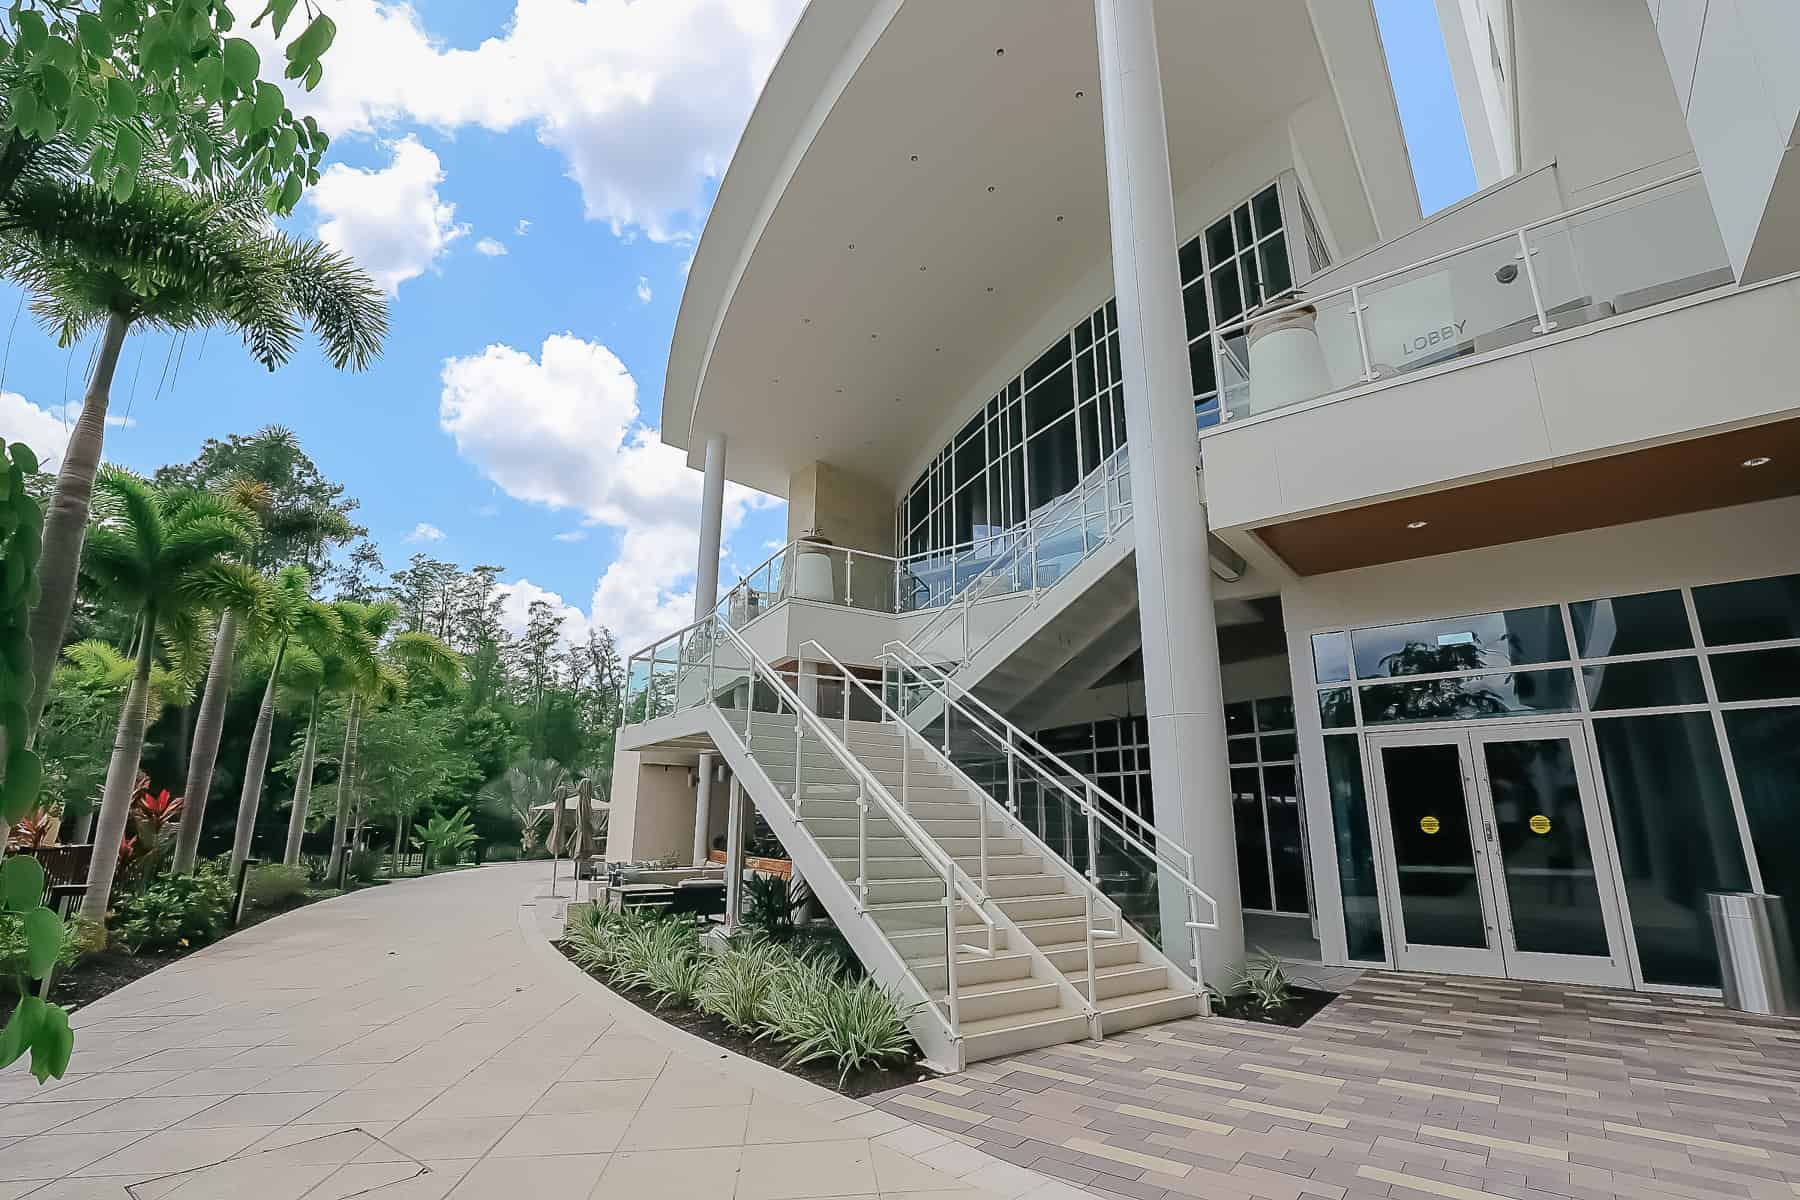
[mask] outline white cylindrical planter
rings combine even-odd
[[[828,603],[834,602],[833,564],[830,549],[820,545],[802,544],[797,555],[792,595],[796,598]]]
[[[1316,330],[1317,310],[1310,305],[1258,319],[1253,319],[1248,329],[1250,379],[1249,390],[1249,414],[1253,415],[1308,400],[1332,390],[1328,367]]]

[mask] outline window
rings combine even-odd
[[[1076,486],[1126,441],[1117,308],[1111,300],[1086,317],[987,402],[985,408],[919,475],[896,509],[897,545],[925,562],[913,564],[920,582],[903,601],[908,607],[929,607],[953,592],[959,553],[980,567],[987,561],[981,538],[1013,528]],[[1200,427],[1216,423],[1220,415],[1210,330],[1227,312],[1214,313],[1214,295],[1225,294],[1233,317],[1291,289],[1293,281],[1280,189],[1274,182],[1234,208],[1179,251],[1196,420]]]
[[[1286,696],[1226,704],[1225,717],[1242,905],[1248,910],[1304,915],[1309,911],[1298,777],[1295,762],[1297,755],[1293,699]]]

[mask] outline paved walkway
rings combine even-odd
[[[1299,1031],[1240,1022],[1191,1020],[1119,1036],[1099,1045],[1066,1046],[994,1062],[882,1097],[885,1110],[956,1133],[1002,1159],[1075,1182],[1091,1193],[1145,1200],[1191,1196],[1220,1200],[1300,1200],[1311,1197],[1482,1200],[1787,1198],[1800,1195],[1800,1023],[1750,1019],[1693,999],[1371,972]]]
[[[137,982],[76,1014],[77,1052],[68,1078],[41,1090],[19,1066],[0,1074],[0,1200],[348,1200],[462,1200],[615,1197],[625,1200],[793,1200],[848,1196],[945,1200],[1075,1197],[1073,1189],[972,1150],[952,1136],[843,1098],[674,1030],[607,992],[556,954],[544,934],[559,925],[561,904],[547,899],[545,864],[492,867],[388,885],[301,910],[242,933]]]

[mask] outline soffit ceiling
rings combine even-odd
[[[691,431],[682,397],[670,401],[664,440],[685,447],[698,467],[706,434],[726,433],[730,478],[783,495],[790,472],[813,460],[828,461],[896,491],[932,433],[947,424],[1001,357],[1044,319],[1051,304],[1107,261],[1109,236],[1092,0],[928,0],[902,5],[819,130],[756,244],[705,367]],[[1303,0],[1234,4],[1164,0],[1158,7],[1176,191],[1182,193],[1215,161],[1328,85]]]

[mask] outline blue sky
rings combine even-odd
[[[500,564],[521,621],[526,601],[552,592],[577,633],[590,618],[612,625],[628,647],[689,619],[697,477],[654,439],[664,367],[687,265],[718,175],[798,7],[798,0],[416,0],[409,9],[370,0],[337,0],[340,35],[311,106],[337,135],[326,179],[297,212],[295,224],[354,253],[391,288],[392,333],[382,360],[366,374],[335,373],[310,348],[273,375],[255,366],[234,337],[219,330],[178,345],[163,333],[138,333],[127,344],[114,394],[107,458],[142,471],[193,457],[205,437],[289,425],[328,476],[347,484],[392,570],[417,549],[465,564]],[[1431,0],[1376,0],[1426,211],[1474,188]],[[0,436],[55,441],[65,402],[80,402],[88,349],[59,350],[25,312],[10,340],[0,402]],[[759,561],[785,530],[781,509],[733,494],[726,582]],[[0,321],[12,322],[21,295],[0,285]]]

